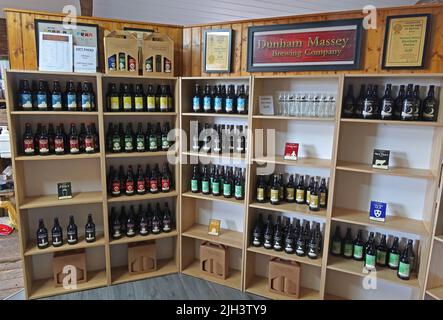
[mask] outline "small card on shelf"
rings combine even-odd
[[[274,115],[274,111],[273,96],[259,96],[259,110],[261,115]]]
[[[66,182],[62,183],[58,183],[57,185],[58,189],[58,198],[59,200],[70,199],[72,198],[72,191],[71,182]]]
[[[378,169],[383,169],[387,170],[389,167],[390,150],[386,150],[374,149],[373,156],[373,160],[372,167]]]
[[[382,202],[372,201],[371,201],[369,217],[370,219],[371,220],[379,222],[385,222],[386,220],[386,216],[387,204]]]
[[[220,226],[221,222],[220,220],[212,219],[209,222],[208,230],[208,234],[210,235],[219,236],[220,230]]]
[[[284,159],[287,160],[296,160],[298,159],[299,143],[286,143],[285,148]]]

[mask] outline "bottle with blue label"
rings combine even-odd
[[[222,86],[220,85],[216,86],[218,87],[214,87],[215,92],[214,97],[214,109],[215,113],[222,113],[224,112],[223,105]]]
[[[38,111],[47,111],[49,108],[48,97],[47,86],[45,81],[41,80],[39,80],[38,90],[36,95],[36,99],[37,107]]]
[[[90,91],[90,87],[87,82],[84,82],[82,87],[81,100],[81,110],[84,111],[91,111],[92,109],[92,96]]]
[[[77,95],[73,81],[68,81],[66,86],[65,99],[65,105],[68,111],[77,111]]]
[[[58,82],[57,80],[53,82],[53,89],[51,95],[51,105],[53,110],[56,111],[62,111],[63,109],[62,102],[62,98],[61,87],[59,81]]]
[[[203,101],[203,111],[206,113],[211,113],[213,112],[212,99],[211,88],[209,84],[206,84],[204,92]]]
[[[247,114],[248,112],[248,107],[247,103],[248,103],[247,97],[245,93],[245,87],[244,85],[240,85],[238,90],[237,105],[237,112],[240,114]]]
[[[197,82],[195,85],[194,95],[192,101],[192,111],[195,112],[203,112],[202,100],[201,89],[199,84]]]
[[[18,108],[23,111],[30,111],[33,109],[32,100],[32,95],[29,84],[28,80],[21,80],[19,84],[18,99]]]
[[[235,94],[235,90],[234,85],[229,85],[228,88],[228,92],[227,92],[225,109],[226,113],[231,114],[236,113],[236,109],[235,102],[236,99]]]

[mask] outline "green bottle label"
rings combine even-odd
[[[386,252],[384,251],[377,250],[377,263],[383,265],[387,264],[386,263]]]
[[[193,192],[197,192],[198,190],[198,180],[191,180],[191,189]]]
[[[219,194],[220,192],[220,184],[219,182],[215,182],[215,184],[213,181],[212,186],[212,193],[215,194]]]
[[[167,137],[162,137],[162,149],[164,150],[168,150],[170,146]]]
[[[362,259],[363,257],[363,246],[359,245],[354,245],[354,250],[353,257],[356,259]]]
[[[398,268],[399,264],[399,254],[395,253],[390,253],[389,256],[389,266],[393,268]]]
[[[243,197],[243,188],[240,184],[240,186],[236,185],[235,188],[235,197],[239,198]]]
[[[353,244],[351,244],[347,243],[346,245],[345,243],[344,250],[344,256],[347,257],[352,257],[353,253]]]
[[[145,149],[145,142],[144,137],[140,137],[138,138],[137,139],[137,143],[136,141],[137,146],[137,150],[140,151],[144,151]]]
[[[205,193],[209,193],[209,181],[202,181],[202,192]]]
[[[121,150],[120,139],[121,138],[117,138],[113,139],[113,144],[112,142],[113,147],[113,151],[119,151]]]
[[[332,252],[337,255],[340,255],[341,253],[341,242],[335,241],[332,244]]]
[[[133,150],[133,145],[132,138],[125,138],[125,150]]]
[[[398,274],[403,277],[406,278],[410,277],[410,265],[409,263],[405,263],[400,261],[399,264]]]
[[[231,194],[231,185],[229,184],[224,184],[223,187],[223,194],[226,196],[230,196]]]
[[[149,144],[150,150],[155,150],[153,151],[157,150],[157,141],[156,137],[150,137],[149,140]]]
[[[373,255],[366,254],[365,263],[365,267],[367,267],[369,269],[375,269],[376,261],[376,257],[377,256]]]

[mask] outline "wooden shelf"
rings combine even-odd
[[[64,238],[64,245],[60,247],[54,247],[50,245],[47,249],[39,249],[36,244],[36,240],[32,240],[28,242],[24,255],[28,256],[45,254],[57,252],[62,252],[79,249],[89,248],[101,246],[105,246],[105,241],[104,236],[99,234],[100,235],[96,235],[96,241],[92,243],[88,243],[85,241],[83,236],[79,238],[78,244],[72,245],[67,244],[67,240]]]
[[[177,273],[178,272],[178,268],[174,259],[162,259],[157,261],[157,270],[152,272],[140,274],[133,275],[129,274],[128,268],[127,266],[117,267],[112,268],[111,273],[112,281],[112,285],[117,284],[151,278],[165,275]]]
[[[443,235],[439,235],[441,236],[436,236],[434,237],[435,241],[437,241],[443,243]]]
[[[423,169],[392,167],[386,170],[382,169],[377,169],[373,168],[370,164],[357,163],[353,162],[339,161],[336,168],[338,170],[354,172],[372,174],[377,174],[393,176],[406,177],[410,178],[431,179],[435,179],[435,176],[431,170]]]
[[[61,294],[65,294],[80,291],[103,287],[107,285],[107,279],[105,270],[98,271],[87,271],[88,282],[77,284],[77,288],[68,290],[61,287],[55,287],[53,278],[33,281],[29,294],[29,299],[37,299]]]
[[[253,252],[259,254],[280,258],[285,260],[294,261],[298,262],[303,264],[310,265],[321,268],[322,264],[322,259],[320,258],[315,260],[311,259],[306,256],[304,257],[300,257],[295,254],[288,254],[283,251],[279,252],[271,249],[271,250],[263,248],[264,247],[256,247],[250,246],[246,249],[250,252]]]
[[[130,196],[122,195],[118,197],[112,197],[108,196],[108,200],[107,198],[108,203],[129,202],[141,201],[148,200],[163,199],[168,198],[175,197],[179,194],[176,191],[172,190],[172,191],[165,193],[161,192],[154,194],[149,193],[142,195],[136,195]]]
[[[79,77],[92,77],[96,78],[99,73],[95,73],[75,72],[71,72],[51,71],[27,70],[17,70],[11,69],[6,72],[13,74],[22,74],[37,75],[35,76],[42,75],[49,75],[60,76]]]
[[[247,292],[261,296],[271,299],[278,300],[320,300],[320,294],[318,291],[302,287],[300,287],[300,299],[295,299],[282,295],[274,293],[268,290],[268,278],[259,276],[255,276],[250,280],[251,284],[246,288],[246,292]]]
[[[119,74],[115,74],[109,73],[111,74],[103,74],[102,77],[105,78],[124,78],[131,79],[148,80],[176,80],[179,78],[172,76],[166,76],[154,77],[141,75],[135,74],[125,74],[127,75]]]
[[[426,289],[426,294],[427,294],[435,299],[439,300],[443,300],[443,286],[442,286],[435,288],[427,290]]]
[[[100,158],[100,153],[96,153],[92,154],[82,153],[84,154],[74,154],[56,155],[52,155],[42,156],[38,155],[34,156],[20,156],[15,158],[16,161],[31,161],[62,160],[69,160],[90,159],[95,159]]]
[[[236,200],[234,197],[230,198],[224,198],[223,195],[217,197],[212,195],[205,195],[201,193],[193,193],[190,191],[183,193],[182,196],[190,198],[193,198],[202,200],[213,201],[217,201],[235,204],[239,205],[243,205],[245,204],[244,200]]]
[[[71,116],[97,116],[99,113],[95,111],[93,112],[72,111],[11,111],[11,115],[44,115]]]
[[[302,117],[288,116],[268,115],[253,115],[253,118],[256,119],[278,120],[288,120],[307,121],[311,121],[330,122],[335,122],[335,118],[312,117]]]
[[[196,157],[209,158],[227,160],[238,160],[242,161],[246,160],[246,154],[240,154],[236,153],[232,154],[215,154],[207,153],[187,152],[182,152],[182,155],[192,156]]]
[[[330,256],[328,259],[328,269],[337,271],[362,277],[366,277],[369,273],[363,273],[364,265],[363,261],[356,261],[351,259],[347,259],[339,257]],[[414,273],[410,280],[401,280],[397,275],[397,271],[386,268],[377,267],[376,271],[377,279],[401,285],[415,288],[419,288],[419,283],[418,279]]]
[[[174,230],[168,233],[161,233],[156,235],[152,234],[145,236],[137,235],[134,237],[123,237],[120,239],[115,240],[111,239],[110,240],[110,245],[115,245],[131,243],[138,242],[155,240],[167,238],[176,237],[178,234],[177,230]]]
[[[105,157],[108,158],[126,158],[145,157],[158,157],[163,156],[174,155],[175,157],[175,152],[163,151],[159,151],[155,152],[141,152],[121,153],[106,153]]]
[[[303,158],[299,158],[298,160],[286,160],[280,155],[274,155],[276,156],[262,157],[258,158],[254,158],[253,161],[259,164],[264,163],[271,163],[292,166],[304,167],[321,168],[329,168],[333,165],[330,159]]]
[[[188,116],[193,117],[191,116],[200,117],[210,117],[229,118],[239,118],[248,119],[248,115],[242,114],[237,114],[217,113],[203,113],[185,112],[187,113],[182,113],[182,116]]]
[[[204,225],[196,224],[190,228],[183,232],[182,231],[182,235],[188,237],[205,241],[209,241],[215,243],[217,243],[231,247],[241,249],[243,248],[243,233],[241,232],[234,231],[227,229],[220,229],[220,235],[218,236],[208,235],[208,226]]]
[[[58,195],[48,195],[29,197],[25,198],[24,202],[20,207],[20,209],[29,209],[51,207],[64,206],[77,205],[99,203],[103,203],[103,196],[101,191],[99,192],[88,192],[74,193],[72,199],[58,200]]]
[[[392,125],[413,126],[417,126],[438,127],[443,127],[443,123],[437,122],[414,121],[405,121],[393,120],[365,119],[341,118],[341,122],[347,123],[374,124]]]
[[[256,202],[249,205],[249,207],[253,208],[273,211],[278,212],[285,212],[297,214],[302,214],[310,216],[320,217],[324,218],[326,217],[327,209],[320,209],[320,211],[310,211],[308,205],[302,205],[294,203],[281,203],[278,205],[273,205],[269,202],[261,203]]]
[[[369,213],[352,209],[338,208],[334,208],[332,215],[332,220],[335,221],[371,227],[375,227],[385,229],[425,236],[430,235],[424,224],[422,220],[417,220],[396,216],[387,216],[385,223],[373,221],[369,220]]]
[[[117,117],[126,116],[171,116],[176,116],[177,114],[177,112],[104,112],[104,116],[113,116]]]
[[[229,274],[228,278],[224,280],[219,278],[213,277],[201,272],[200,267],[200,261],[196,260],[185,268],[182,272],[184,274],[202,279],[208,281],[233,288],[241,291],[241,286],[242,280],[241,275],[241,271],[235,269],[229,268]]]

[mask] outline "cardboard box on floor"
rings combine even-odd
[[[174,76],[174,42],[168,35],[161,33],[154,33],[144,37],[142,49],[143,65],[143,76],[160,77],[165,77]]]
[[[106,31],[104,38],[105,66],[105,74],[126,75],[139,75],[138,47],[137,38],[132,33],[125,31],[111,31],[113,32]]]

